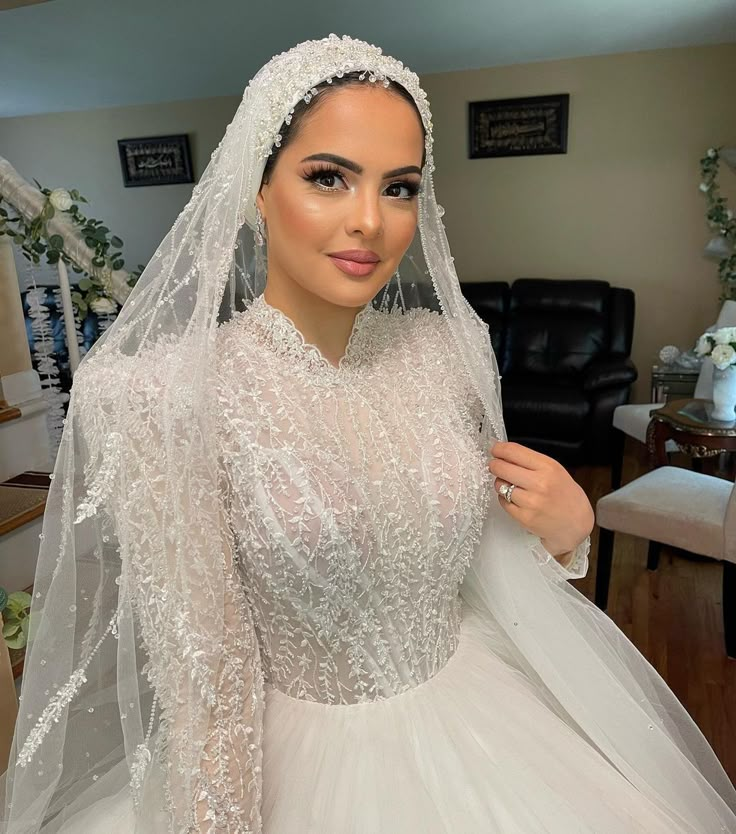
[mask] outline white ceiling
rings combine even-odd
[[[736,0],[359,0],[147,0],[56,0],[0,11],[0,117],[225,95],[240,95],[251,77],[270,57],[308,38],[347,34],[373,42],[420,74],[560,58],[702,44],[736,42]]]

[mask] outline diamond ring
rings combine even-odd
[[[512,493],[516,485],[514,484],[503,484],[499,489],[499,493],[505,498],[507,502],[512,503]]]

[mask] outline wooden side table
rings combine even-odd
[[[665,444],[667,439],[673,439],[681,451],[693,458],[694,468],[700,470],[701,459],[717,457],[723,453],[736,451],[736,418],[731,422],[714,420],[710,415],[714,404],[709,400],[703,398],[673,399],[664,405],[652,410],[647,432],[647,448],[651,467],[654,468],[668,464]]]

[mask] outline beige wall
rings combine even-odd
[[[89,206],[81,206],[84,214],[101,220],[123,240],[127,269],[148,261],[191,195],[193,184],[166,185],[153,187],[124,187],[117,145],[117,139],[185,133],[189,135],[195,179],[199,179],[238,105],[240,98],[229,96],[132,107],[104,108],[86,111],[0,119],[0,153],[30,182],[34,178],[47,187],[77,188],[89,201]]]
[[[699,190],[699,159],[710,145],[736,145],[736,111],[732,82],[736,75],[736,44],[712,47],[665,50],[520,65],[423,76],[422,81],[432,106],[436,149],[435,187],[446,212],[444,219],[461,281],[512,280],[517,277],[593,277],[635,289],[637,304],[633,357],[641,374],[631,401],[648,401],[650,367],[662,345],[673,343],[685,349],[717,318],[719,286],[715,264],[701,256],[710,233],[704,219],[705,201]],[[471,101],[561,92],[570,93],[568,152],[562,155],[470,160],[467,151],[467,104]],[[724,166],[721,179],[736,209],[736,175]]]
[[[709,234],[704,219],[704,200],[698,190],[698,160],[708,145],[736,143],[736,119],[732,83],[736,75],[736,43],[722,46],[654,51],[422,76],[432,107],[435,130],[436,186],[461,280],[466,281],[522,277],[598,277],[636,290],[637,316],[633,355],[641,376],[632,399],[643,401],[648,397],[649,368],[662,344],[673,343],[685,349],[717,316],[718,285],[715,265],[700,254]],[[117,138],[189,132],[196,176],[200,176],[240,101],[235,96],[0,120],[0,152],[27,178],[35,177],[50,187],[77,187],[91,200],[90,215],[102,219],[125,240],[129,267],[148,260],[191,194],[192,185],[124,189],[117,154]],[[467,157],[467,105],[468,101],[569,91],[572,100],[567,155],[471,160]],[[736,207],[736,176],[726,169],[721,180],[731,186],[732,206]]]

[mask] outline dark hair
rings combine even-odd
[[[296,105],[289,124],[283,123],[279,131],[281,138],[280,146],[274,146],[265,166],[262,178],[262,184],[269,182],[280,153],[288,144],[296,138],[301,124],[307,114],[313,114],[315,109],[324,98],[332,90],[352,86],[362,85],[370,82],[361,81],[359,77],[364,72],[360,71],[354,71],[332,79],[331,83],[325,81],[317,85],[314,89],[318,90],[318,94],[308,103],[302,98]],[[400,96],[413,106],[419,120],[423,136],[426,141],[426,129],[422,121],[419,111],[413,98],[403,85],[389,79],[389,85],[385,89]],[[426,161],[426,146],[423,150],[421,166],[423,168]],[[377,85],[384,85],[380,82],[373,82]]]

